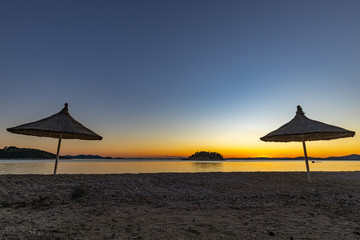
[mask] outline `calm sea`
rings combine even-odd
[[[120,160],[60,160],[58,166],[58,174],[100,174],[123,173],[148,173],[171,172],[250,172],[263,171],[267,172],[278,171],[306,171],[306,169],[304,161],[251,161],[226,161],[222,162],[206,161],[156,160],[157,159],[145,160],[124,159]],[[54,166],[54,160],[0,160],[0,174],[52,174]],[[360,171],[360,161],[315,161],[315,163],[310,162],[310,171]]]

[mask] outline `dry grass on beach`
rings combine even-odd
[[[0,239],[360,239],[360,172],[313,172],[313,183],[307,183],[306,173],[294,172],[269,173],[179,173],[145,174],[93,175],[0,175]]]

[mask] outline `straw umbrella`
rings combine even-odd
[[[48,137],[55,138],[59,139],[55,164],[54,170],[54,174],[56,174],[59,157],[60,148],[62,139],[70,139],[93,140],[100,140],[103,138],[84,126],[73,118],[68,111],[68,105],[69,104],[65,103],[65,107],[59,112],[47,118],[42,119],[38,121],[33,122],[17,126],[17,127],[8,128],[7,131],[18,134],[29,135],[41,137]]]
[[[312,120],[306,117],[301,107],[297,105],[297,110],[296,115],[291,121],[282,126],[278,129],[272,132],[261,138],[259,138],[263,141],[272,142],[303,142],[303,147],[307,172],[308,181],[311,182],[311,179],[307,154],[305,141],[328,140],[349,137],[353,137],[355,134],[355,132],[351,131],[338,127],[326,124],[318,121]]]

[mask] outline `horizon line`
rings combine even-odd
[[[189,157],[187,156],[145,156],[125,157],[121,157],[117,156],[117,157],[104,156],[97,154],[80,154],[72,155],[69,154],[65,155],[60,155],[63,157],[72,156],[70,157],[83,156],[98,156],[102,158],[123,159],[174,159],[185,159]],[[258,159],[262,158],[263,159],[265,158],[270,159],[287,159],[304,158],[304,156],[288,157],[290,156],[282,157],[272,157],[262,156],[259,156],[255,157],[224,157],[224,159]],[[316,157],[308,156],[308,158],[324,159],[329,158],[347,157],[348,156],[356,155],[360,156],[360,154],[354,153],[350,154],[336,156]]]

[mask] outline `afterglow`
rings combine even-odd
[[[70,114],[77,120],[103,137],[101,141],[63,140],[61,155],[90,154],[115,157],[186,157],[197,151],[216,151],[228,158],[247,157],[295,157],[303,155],[302,143],[263,143],[260,138],[291,120],[295,115],[297,105],[301,105],[309,118],[345,128],[360,133],[360,62],[359,1],[234,1],[73,1],[3,1],[0,10],[0,19],[3,23],[0,41],[0,83],[0,147],[13,146],[40,149],[55,153],[58,139],[42,138],[10,134],[6,128],[42,119],[60,111],[65,102],[69,103]],[[360,140],[357,133],[354,138],[307,143],[309,156],[320,157],[360,154]]]

